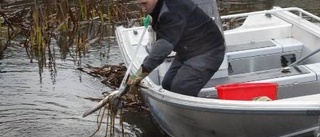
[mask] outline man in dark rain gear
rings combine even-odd
[[[219,29],[211,18],[207,15],[195,4],[190,0],[136,0],[138,5],[146,12],[152,16],[152,27],[156,34],[156,41],[149,55],[144,59],[143,63],[136,73],[130,76],[128,81],[128,85],[136,85],[153,70],[162,63],[167,56],[173,51],[176,51],[176,56],[162,82],[163,88],[174,92],[186,95],[196,96],[203,87],[210,79],[219,68],[225,56],[225,52],[224,39]]]

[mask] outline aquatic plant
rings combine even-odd
[[[44,67],[49,67],[51,72],[55,72],[55,60],[58,56],[56,50],[59,50],[61,54],[59,58],[64,59],[68,56],[72,57],[76,65],[81,65],[81,58],[85,55],[92,44],[101,44],[100,41],[105,40],[108,42],[112,42],[115,26],[122,25],[127,26],[131,25],[138,19],[140,12],[138,11],[134,11],[134,3],[129,0],[99,0],[95,1],[87,0],[74,1],[62,0],[32,0],[20,5],[11,6],[13,5],[1,4],[0,15],[3,23],[0,25],[1,30],[6,30],[0,32],[0,54],[1,56],[8,46],[13,45],[12,41],[18,41],[22,42],[26,52],[31,62],[38,62],[40,79]],[[104,46],[110,46],[110,44]]]

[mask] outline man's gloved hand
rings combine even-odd
[[[152,17],[149,15],[147,15],[147,16],[143,18],[143,24],[145,28],[149,28],[147,27],[151,24],[152,20]]]
[[[134,86],[139,84],[141,81],[141,80],[145,78],[149,73],[145,71],[143,71],[143,67],[140,67],[137,71],[136,73],[132,74],[129,78],[127,82],[128,85],[130,86],[134,85]]]

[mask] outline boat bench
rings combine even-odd
[[[247,44],[229,45],[227,47],[227,54],[229,71],[229,75],[245,73],[264,70],[277,68],[281,68],[284,62],[288,65],[294,62],[300,56],[304,46],[301,42],[293,38],[277,38],[279,39],[274,39],[266,41],[246,43]],[[271,63],[265,63],[267,62],[273,62]],[[287,62],[283,61],[285,59]]]
[[[291,52],[296,51],[301,52],[303,48],[303,43],[300,42],[293,38],[280,38],[278,39],[274,39],[266,41],[257,42],[245,43],[247,44],[229,45],[227,46],[227,50],[228,60],[234,60],[242,58],[245,58],[257,56],[261,56],[279,53]]]

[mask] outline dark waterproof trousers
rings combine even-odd
[[[178,56],[174,59],[162,82],[163,88],[181,94],[193,96],[197,96],[200,91],[211,78],[214,74],[219,68],[223,61],[225,54],[225,47],[222,45],[219,47],[211,50],[203,54],[198,55],[188,59],[184,61],[180,61]]]

